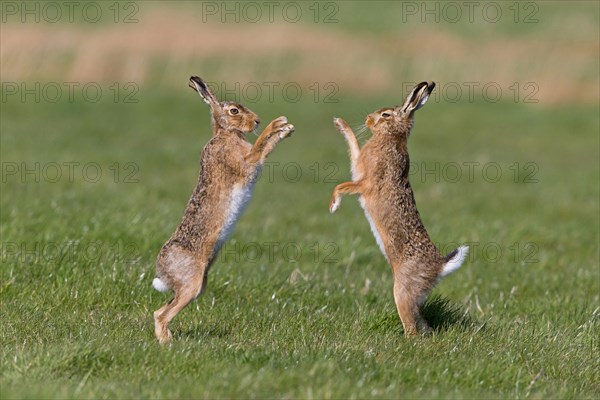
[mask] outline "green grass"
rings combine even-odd
[[[599,342],[599,127],[596,107],[544,107],[510,103],[430,103],[419,111],[410,144],[411,158],[416,165],[479,162],[472,182],[465,176],[457,182],[412,174],[420,212],[433,239],[446,250],[458,243],[471,242],[472,254],[461,270],[438,285],[425,310],[437,332],[430,338],[405,339],[393,303],[391,274],[355,198],[345,198],[337,215],[328,215],[327,204],[333,185],[350,178],[345,144],[330,122],[333,115],[343,116],[352,126],[360,124],[368,111],[400,101],[392,98],[344,98],[340,104],[286,103],[251,105],[265,122],[284,113],[297,127],[296,134],[278,147],[270,159],[273,176],[263,175],[250,206],[210,274],[206,293],[182,312],[172,324],[175,340],[171,346],[159,346],[153,337],[152,312],[169,299],[151,288],[156,253],[177,225],[197,177],[200,150],[209,137],[207,108],[188,90],[167,93],[143,88],[137,104],[89,103],[3,103],[1,123],[2,164],[19,163],[98,163],[104,174],[95,184],[81,177],[81,168],[76,166],[73,181],[64,176],[56,182],[3,174],[0,215],[2,223],[0,382],[3,398],[123,398],[128,397],[285,398],[434,398],[594,398],[600,393]],[[497,162],[503,175],[496,183],[481,175],[484,164]],[[121,173],[115,182],[113,164],[118,163]],[[537,182],[527,182],[525,174],[532,173]],[[133,182],[126,183],[124,173],[132,173]],[[516,180],[513,164],[521,166]],[[129,161],[139,169],[124,169]],[[294,179],[297,165],[303,175]]]

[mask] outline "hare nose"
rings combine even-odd
[[[257,125],[261,124],[260,123],[260,119],[255,119],[256,126]]]

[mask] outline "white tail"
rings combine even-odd
[[[154,278],[152,285],[157,291],[164,292],[165,292],[171,289],[159,278]]]
[[[451,274],[461,267],[461,266],[467,257],[469,252],[469,246],[461,246],[455,250],[455,253],[452,258],[447,261],[442,270],[438,279],[444,278],[446,276]]]

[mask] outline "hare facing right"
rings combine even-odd
[[[245,135],[255,130],[260,122],[257,115],[243,105],[231,102],[219,102],[204,81],[198,77],[192,76],[189,84],[209,106],[211,111],[212,137],[204,148],[201,157],[201,172],[196,186],[188,203],[181,223],[159,252],[156,263],[156,277],[153,282],[154,288],[160,291],[173,290],[175,294],[173,299],[154,313],[156,338],[162,343],[170,341],[172,336],[168,328],[169,323],[184,307],[201,294],[206,285],[208,272],[222,246],[227,239],[251,198],[253,187],[267,156],[281,140],[290,136],[295,129],[283,116],[271,121],[253,145],[245,139]]]
[[[392,267],[394,278],[393,292],[398,313],[406,335],[415,335],[419,332],[428,333],[431,329],[419,311],[429,292],[440,279],[458,269],[468,255],[468,246],[462,246],[443,257],[430,238],[421,220],[409,180],[409,159],[407,140],[413,125],[414,112],[425,104],[435,86],[434,82],[420,82],[412,91],[401,106],[380,109],[366,116],[366,125],[374,136],[360,149],[352,129],[341,118],[334,118],[334,124],[347,140],[351,164],[352,181],[339,184],[335,187],[330,203],[330,212],[334,213],[339,207],[342,194],[359,194],[359,200],[380,249]]]

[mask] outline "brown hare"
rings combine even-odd
[[[198,77],[192,76],[189,84],[209,106],[211,113],[212,137],[202,151],[200,176],[186,208],[182,221],[170,238],[162,247],[156,261],[156,277],[153,282],[154,288],[160,291],[174,290],[174,298],[154,313],[155,335],[162,344],[173,339],[167,325],[184,307],[201,294],[206,284],[209,270],[223,244],[227,239],[251,198],[253,189],[265,159],[280,141],[293,133],[294,127],[282,116],[271,122],[253,145],[244,138],[246,134],[255,130],[260,122],[256,114],[240,104],[226,101],[220,103],[204,81]]]
[[[415,335],[419,332],[428,333],[431,329],[421,315],[420,309],[429,293],[438,280],[458,269],[468,255],[468,247],[463,245],[446,256],[441,255],[429,236],[421,220],[409,181],[409,159],[407,140],[413,125],[414,112],[424,105],[435,86],[434,82],[420,82],[410,93],[402,106],[381,109],[368,115],[365,124],[371,131],[373,136],[361,149],[350,127],[341,118],[334,118],[334,124],[347,140],[350,156],[352,181],[339,184],[335,187],[330,203],[330,213],[335,212],[339,207],[342,194],[359,194],[359,200],[379,247],[392,267],[394,278],[393,292],[396,305],[406,335]]]

